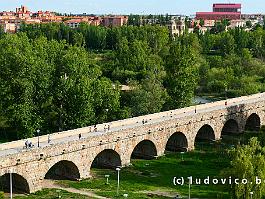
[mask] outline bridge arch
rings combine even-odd
[[[261,124],[261,120],[258,114],[254,113],[253,113],[247,118],[245,126],[245,130],[252,131],[259,131]]]
[[[91,165],[91,168],[114,168],[122,166],[121,159],[120,155],[114,150],[112,149],[106,149],[102,151],[101,151],[94,159]]]
[[[12,184],[13,192],[16,193],[30,193],[30,187],[28,182],[26,178],[21,175],[16,173],[12,173]],[[3,175],[0,177],[1,188],[6,192],[9,192],[10,190],[10,173],[7,173]]]
[[[208,124],[204,124],[199,130],[196,135],[195,138],[195,142],[204,141],[215,140],[216,138],[215,133],[212,127]]]
[[[63,180],[75,180],[80,179],[80,173],[78,168],[74,162],[66,160],[62,160],[56,163],[50,168],[49,169],[47,173],[46,171],[45,178],[46,179]]]
[[[152,141],[148,140],[144,140],[140,142],[134,147],[132,154],[131,152],[131,159],[139,158],[142,159],[152,159],[159,154],[157,154],[157,149],[155,145]]]
[[[170,136],[166,144],[165,150],[166,149],[168,151],[187,151],[188,147],[188,141],[186,136],[181,132],[176,132]]]
[[[224,125],[222,129],[222,135],[236,134],[239,133],[239,126],[238,122],[234,119],[231,119],[227,120],[224,124]]]

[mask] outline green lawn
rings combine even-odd
[[[61,197],[61,199],[88,199],[89,197],[78,194],[66,192],[67,191],[62,190],[61,189],[59,193],[57,192],[58,190],[56,189],[44,189],[41,191],[39,191],[33,194],[31,194],[27,196],[22,196],[24,195],[19,196],[15,196],[15,199],[54,199],[59,198],[59,194]]]

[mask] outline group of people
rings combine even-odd
[[[30,141],[26,140],[25,143],[25,147],[26,149],[34,147],[33,143]],[[52,143],[51,142],[51,139],[49,134],[48,136],[48,144]]]
[[[109,125],[105,125],[104,128],[104,132],[109,131],[110,131],[110,125],[108,124]]]
[[[142,123],[143,124],[147,123],[147,118],[145,121],[143,118]]]
[[[110,124],[106,125],[106,123],[104,127],[104,132],[109,131],[110,131]],[[93,132],[97,132],[97,125],[94,125],[94,127]],[[80,139],[82,138],[82,134],[80,132],[78,135],[79,140]],[[92,128],[90,125],[89,132],[90,134],[92,132]]]
[[[27,139],[25,142],[25,147],[26,149],[31,148],[34,146],[31,141],[30,143]]]
[[[111,130],[110,129],[110,125],[108,124],[109,125],[105,124],[104,127],[104,132]],[[97,132],[97,125],[94,125],[94,129],[93,132]],[[92,128],[91,126],[89,132],[91,133],[92,132]]]

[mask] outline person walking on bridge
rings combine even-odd
[[[27,139],[25,142],[25,148],[27,149],[29,146],[29,141]]]
[[[51,142],[50,135],[48,135],[48,144]]]

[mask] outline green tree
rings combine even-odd
[[[128,25],[136,26],[140,26],[141,24],[141,16],[139,15],[134,15],[130,14],[128,18]]]
[[[248,20],[247,22],[246,20],[246,26],[247,28],[251,28],[252,26],[252,22]]]
[[[200,19],[199,25],[202,26],[204,26],[205,22],[203,19]]]
[[[219,46],[221,54],[226,55],[230,55],[234,53],[235,43],[233,36],[230,33],[224,32],[222,33],[221,33],[219,42]]]
[[[86,126],[96,121],[95,117],[95,113],[93,109],[93,93],[97,91],[92,89],[92,85],[95,80],[99,77],[100,73],[99,67],[93,65],[88,57],[88,53],[83,48],[73,47],[69,47],[62,55],[57,61],[56,68],[53,79],[54,79],[52,90],[53,94],[53,100],[54,108],[57,114],[56,119],[58,127],[58,130],[63,130]]]
[[[74,32],[73,35],[73,44],[79,46],[79,47],[83,46],[85,42],[83,34],[78,32]]]
[[[34,84],[35,74],[34,69],[38,67],[40,62],[39,58],[35,56],[32,47],[28,39],[25,34],[19,35],[11,35],[7,34],[0,41],[0,72],[0,88],[1,102],[2,113],[4,117],[8,119],[7,124],[12,127],[13,131],[17,132],[17,138],[21,138],[31,136],[40,122],[40,117],[36,115],[36,108],[33,97],[35,91]]]
[[[195,90],[197,86],[198,79],[199,59],[198,60],[200,46],[197,38],[193,33],[187,36],[185,35],[177,41],[171,45],[170,49],[170,53],[167,58],[166,68],[167,74],[166,86],[171,99],[168,103],[168,108],[176,108],[183,107],[187,105],[191,104],[193,99]]]
[[[242,179],[247,179],[248,183],[238,183],[240,184],[233,183],[230,190],[230,195],[232,198],[239,199],[243,198],[248,199],[250,198],[250,192],[253,192],[253,198],[262,199],[265,193],[265,187],[264,183],[256,184],[256,176],[261,179],[264,179],[265,175],[265,148],[261,147],[259,142],[258,142],[257,138],[252,138],[248,145],[238,146],[230,151],[231,159],[231,168],[228,168],[226,172],[230,176],[234,179],[239,179],[239,182],[242,182]]]
[[[162,110],[163,106],[166,101],[168,96],[167,95],[166,91],[163,87],[161,83],[154,79],[145,79],[141,84],[135,85],[130,85],[134,88],[132,91],[129,95],[129,102],[128,106],[129,106],[131,110],[132,116],[137,116],[142,115],[159,112]]]

